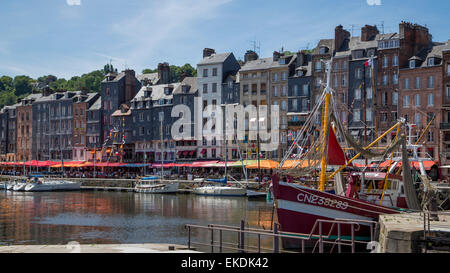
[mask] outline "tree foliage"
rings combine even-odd
[[[13,78],[5,75],[0,77],[0,108],[6,105],[10,105],[15,104],[18,98],[22,98],[30,94],[34,88],[40,89],[41,88],[47,86],[53,91],[76,91],[84,89],[88,90],[91,92],[101,92],[101,83],[107,74],[111,72],[117,73],[117,69],[111,64],[106,64],[102,69],[93,71],[89,73],[79,76],[75,76],[67,80],[63,78],[58,78],[53,75],[45,75],[37,78],[36,80],[24,75],[17,76]],[[183,74],[195,77],[197,74],[196,69],[189,64],[186,64],[180,67],[172,65],[170,68],[170,82],[179,82]],[[153,73],[157,72],[157,69],[144,69],[141,73]]]
[[[186,64],[182,66],[171,65],[170,68],[170,83],[179,82],[184,74],[187,77],[196,77],[197,75],[197,70],[189,64]],[[141,74],[157,73],[159,69],[155,68],[157,69],[143,69]]]

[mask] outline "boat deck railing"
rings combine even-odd
[[[356,233],[360,228],[361,225],[370,226],[370,240],[375,242],[375,233],[378,227],[378,223],[374,221],[343,219],[326,220],[318,219],[309,234],[286,232],[280,231],[278,222],[273,224],[273,229],[269,230],[254,228],[246,228],[245,221],[242,219],[240,227],[223,225],[217,225],[211,224],[207,226],[195,225],[188,224],[184,226],[188,231],[188,240],[187,244],[189,249],[193,246],[202,246],[210,249],[211,253],[222,253],[226,250],[231,251],[236,251],[240,253],[249,253],[253,252],[260,253],[264,252],[269,253],[305,253],[309,252],[314,253],[324,253],[329,250],[331,252],[336,251],[340,253],[344,252],[343,247],[346,247],[346,253],[349,247],[352,253],[356,252],[357,245],[360,244],[367,247],[369,241],[357,239]],[[294,251],[279,248],[281,239],[300,240],[300,247]],[[209,242],[199,242],[193,241],[192,234],[194,229],[207,231],[209,235]],[[233,237],[237,235],[237,241],[233,242],[224,242],[224,233],[231,233]],[[350,228],[350,236],[345,236],[341,233],[345,225]],[[267,238],[271,241],[272,247],[262,246],[262,240]],[[256,237],[256,243],[252,245],[247,242],[247,246],[245,241],[250,241],[250,236]],[[324,224],[332,227],[327,227],[328,232],[325,234]],[[326,249],[326,245],[331,246]]]

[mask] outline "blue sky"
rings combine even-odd
[[[203,47],[215,48],[217,52],[233,52],[237,58],[242,58],[246,50],[252,48],[251,41],[258,41],[261,45],[261,57],[267,57],[282,47],[286,50],[295,51],[308,47],[312,49],[320,38],[333,38],[334,26],[341,24],[348,30],[358,37],[363,24],[377,24],[380,29],[383,21],[385,32],[397,32],[399,22],[403,20],[428,26],[436,42],[450,39],[448,15],[450,0],[435,0],[431,1],[415,0],[406,1],[400,0],[314,0],[310,1],[296,0],[259,1],[255,0],[39,0],[1,0],[0,5],[0,75],[28,75],[35,77],[50,74],[67,78],[98,69],[111,60],[114,66],[121,70],[127,67],[140,73],[143,68],[154,68],[160,62],[166,61],[176,65],[190,63],[194,66],[201,60]]]

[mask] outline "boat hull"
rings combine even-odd
[[[236,197],[240,196],[244,196],[247,194],[247,190],[242,188],[234,187],[226,187],[218,186],[220,187],[212,186],[206,186],[204,187],[199,187],[194,189],[193,192],[194,193],[198,195],[209,196],[229,196],[231,197],[236,196]]]
[[[263,192],[251,190],[247,190],[247,194],[246,192],[248,198],[267,198],[267,192]]]
[[[62,181],[60,182],[44,182],[40,184],[36,183],[31,183],[27,185],[26,186],[24,190],[28,192],[38,192],[59,191],[75,191],[80,190],[81,186],[81,184],[77,182],[74,182]]]
[[[179,184],[177,183],[171,183],[169,184],[154,185],[148,186],[136,186],[135,188],[135,192],[139,193],[143,193],[162,194],[173,194],[178,192]]]
[[[25,191],[26,184],[24,183],[19,183],[15,185],[14,185],[12,189],[13,191],[17,191],[22,192],[20,191]]]
[[[273,189],[274,197],[277,202],[277,215],[281,231],[306,234],[310,234],[317,220],[321,219],[326,220],[345,219],[354,220],[377,221],[380,214],[389,214],[400,213],[395,209],[381,206],[367,202],[320,191],[299,185],[285,182],[276,182]],[[354,235],[356,240],[370,240],[370,225],[361,223],[360,222],[359,229],[355,231]],[[283,240],[284,248],[298,248],[301,243],[301,240],[290,240]],[[351,234],[351,225],[341,225],[341,236],[350,238]],[[323,223],[322,230],[322,235],[329,234],[332,225],[328,223]],[[330,234],[333,236],[337,236],[337,228],[336,226]],[[319,229],[314,229],[314,234],[319,234]]]

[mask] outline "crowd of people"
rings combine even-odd
[[[63,173],[60,168],[51,169],[50,173],[47,168],[16,168],[4,169],[0,171],[0,175],[19,176],[26,176],[36,174],[55,176],[70,178],[93,178],[116,179],[134,179],[145,176],[161,176],[161,168],[129,168],[117,167],[115,168],[99,168],[95,170],[92,168],[66,168]],[[198,178],[212,179],[223,178],[225,175],[225,168],[192,168],[181,167],[177,168],[164,169],[164,179],[192,180]],[[228,175],[237,180],[246,180],[245,176],[241,168],[228,168]],[[247,179],[250,181],[260,181],[260,174],[258,170],[247,170]],[[269,180],[272,174],[272,170],[261,170],[262,176],[261,181],[265,182]]]

